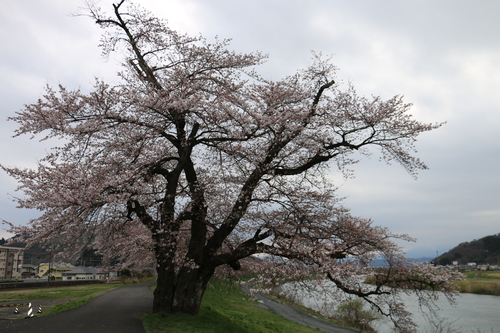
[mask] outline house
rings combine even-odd
[[[68,263],[41,263],[38,267],[38,277],[43,278],[47,278],[50,276],[51,280],[62,280],[62,274],[69,271],[76,269],[76,267]]]
[[[21,266],[23,261],[24,249],[25,248],[2,246],[0,246],[0,280],[6,280],[21,279]]]
[[[37,267],[36,265],[28,264],[22,264],[21,269],[21,277],[22,279],[33,278],[36,276]]]
[[[76,269],[62,273],[62,279],[65,280],[103,280],[108,278],[109,273],[99,270],[93,267],[78,267]]]
[[[120,270],[115,268],[113,268],[108,271],[108,279],[111,280],[118,280],[120,277],[120,273],[119,275]]]

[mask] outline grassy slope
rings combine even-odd
[[[163,314],[143,315],[143,322],[147,333],[185,332],[212,333],[236,332],[241,333],[267,332],[271,333],[308,332],[317,332],[319,331],[289,321],[270,311],[262,309],[256,306],[257,303],[251,300],[249,296],[242,292],[238,285],[232,285],[225,283],[214,281],[206,292],[203,301],[199,316],[181,315],[183,314],[167,316]]]

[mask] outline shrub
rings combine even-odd
[[[347,299],[337,306],[336,311],[336,319],[343,323],[344,325],[359,329],[366,332],[376,332],[371,325],[371,321],[372,322],[381,318],[379,314],[375,310],[371,309],[366,309],[364,304],[362,300],[358,299]]]

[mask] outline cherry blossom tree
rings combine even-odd
[[[24,197],[17,199],[20,207],[38,209],[43,213],[26,227],[13,225],[11,230],[26,237],[31,243],[50,240],[72,245],[78,251],[92,243],[107,259],[120,255],[131,263],[155,264],[158,284],[154,294],[153,312],[197,314],[207,284],[217,268],[226,266],[238,271],[244,258],[261,252],[282,260],[267,273],[297,279],[314,273],[332,282],[340,291],[365,298],[387,314],[399,320],[407,315],[396,301],[384,308],[378,302],[394,293],[390,287],[427,288],[452,292],[455,275],[426,266],[409,265],[393,238],[411,239],[372,225],[372,221],[352,216],[336,197],[330,174],[335,168],[346,174],[359,155],[378,150],[386,161],[399,163],[412,175],[427,167],[414,154],[414,143],[420,133],[437,128],[440,124],[424,124],[412,118],[409,105],[398,95],[387,100],[358,96],[352,86],[342,87],[335,82],[336,69],[330,60],[314,53],[311,66],[279,81],[267,80],[256,73],[255,68],[266,59],[261,53],[239,54],[228,49],[228,40],[210,42],[203,38],[184,35],[170,29],[165,22],[134,5],[126,6],[122,0],[108,14],[90,5],[88,13],[105,31],[101,45],[105,54],[117,51],[124,59],[119,84],[112,85],[97,79],[90,93],[60,87],[47,87],[44,96],[9,119],[18,123],[17,135],[29,134],[43,139],[58,138],[62,144],[51,151],[32,169],[1,166],[19,182]],[[380,256],[387,260],[390,268],[382,272],[371,269],[369,263]],[[370,277],[376,282],[372,285],[360,284],[359,276]]]

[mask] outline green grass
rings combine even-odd
[[[466,277],[464,280],[458,282],[459,287],[461,292],[468,293],[482,294],[493,295],[500,295],[500,271],[470,271],[464,273]]]
[[[478,279],[495,280],[499,280],[496,282],[500,282],[500,271],[467,271],[462,273],[467,277],[467,279]]]
[[[211,281],[211,285],[205,293],[199,315],[195,316],[180,314],[168,316],[164,314],[149,314],[142,317],[145,328],[147,333],[195,332],[200,333],[220,333],[231,332],[244,333],[267,332],[271,333],[308,332],[320,332],[318,331],[292,322],[270,311],[259,308],[251,298],[240,289],[239,285],[232,285],[226,282]]]
[[[238,284],[213,280],[205,294],[199,316],[194,316],[181,314],[168,316],[164,314],[147,314],[142,317],[147,333],[195,332],[200,333],[223,333],[227,332],[244,333],[264,332],[273,333],[285,333],[294,332],[298,333],[319,332],[319,330],[312,329],[292,322],[270,311],[262,309],[256,306],[257,302],[253,301],[249,296],[242,291]],[[66,303],[56,305],[41,315],[52,314],[80,306],[108,290],[123,286],[125,284],[97,284],[93,285],[81,285],[69,287],[56,287],[32,289],[0,291],[0,301],[29,299],[58,298],[64,298],[73,299]]]
[[[109,290],[124,286],[124,284],[93,284],[89,285],[82,285],[58,287],[54,287],[30,289],[23,289],[0,291],[0,301],[32,299],[63,299],[65,298],[72,299],[67,302],[53,306],[50,310],[42,313],[41,316],[56,313],[78,307],[84,304],[92,299]]]
[[[76,308],[86,303],[101,294],[102,294],[102,292],[98,292],[96,293],[90,294],[70,301],[66,303],[57,304],[51,308],[50,309],[50,310],[39,315],[47,315],[61,312],[67,310],[71,309]]]
[[[328,321],[336,325],[342,326],[346,326],[345,324],[340,321],[333,318],[324,317],[320,312],[309,308],[297,303],[291,298],[287,297],[287,296],[272,292],[273,293],[269,294],[265,295],[275,300],[292,306],[296,308],[309,315],[321,318],[326,321]]]
[[[73,286],[55,287],[28,289],[21,289],[0,291],[0,301],[4,301],[16,299],[34,299],[57,298],[78,298],[87,296],[91,294],[102,292],[125,285],[123,284],[92,284],[90,285],[81,285]]]

